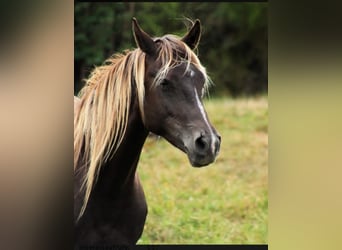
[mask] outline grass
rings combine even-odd
[[[234,100],[226,98],[207,100],[205,105],[210,121],[222,136],[221,150],[216,162],[204,168],[192,168],[186,155],[171,145],[163,139],[148,138],[145,144],[138,169],[147,200],[149,210],[143,234],[137,244],[210,244],[214,243],[227,244],[250,244],[267,243],[268,201],[268,112],[267,96],[255,98],[243,98]]]

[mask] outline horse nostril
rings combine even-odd
[[[219,141],[220,143],[221,141],[221,136],[219,135],[217,135],[217,137]]]
[[[218,135],[218,139],[215,143],[215,155],[217,155],[219,153],[221,141],[221,137],[219,136]]]
[[[203,151],[207,149],[208,147],[208,143],[205,139],[205,137],[201,136],[199,137],[195,140],[195,142],[196,148],[201,151]]]

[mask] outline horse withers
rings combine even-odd
[[[186,35],[181,38],[174,35],[166,35],[156,38],[151,37],[141,29],[134,17],[132,21],[133,34],[138,48],[109,58],[103,65],[94,69],[78,97],[74,99],[74,201],[75,247],[92,246],[134,245],[142,235],[147,213],[147,206],[144,193],[136,170],[142,148],[149,132],[162,136],[173,145],[186,153],[192,166],[201,167],[214,162],[220,147],[220,137],[210,122],[201,100],[209,85],[210,81],[205,69],[193,51],[198,45],[201,34],[200,20],[196,20]]]

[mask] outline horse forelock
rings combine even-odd
[[[169,34],[159,38],[155,38],[155,41],[160,44],[158,56],[157,60],[159,60],[161,65],[162,65],[155,78],[152,86],[158,86],[163,80],[169,72],[171,70],[175,67],[183,63],[186,63],[186,68],[184,74],[190,70],[190,65],[192,65],[198,69],[203,75],[205,79],[205,90],[207,90],[211,84],[211,80],[206,71],[205,67],[201,63],[198,57],[193,50],[190,49],[178,36]]]

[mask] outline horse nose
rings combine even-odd
[[[187,142],[189,143],[187,147],[188,151],[187,153],[190,160],[193,166],[198,167],[206,166],[214,161],[219,151],[221,137],[214,132],[203,132],[197,131],[198,135],[193,138],[195,139]]]
[[[195,140],[195,148],[198,153],[203,154],[212,154],[216,156],[218,154],[220,147],[221,140],[221,136],[215,133],[216,134],[209,134],[201,133]]]

